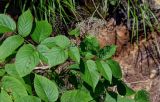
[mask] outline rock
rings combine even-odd
[[[156,77],[158,73],[158,71],[154,69],[151,71],[150,78],[152,79]]]

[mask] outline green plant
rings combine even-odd
[[[66,36],[60,35],[53,37],[49,37],[52,31],[52,26],[46,21],[37,21],[35,26],[33,29],[33,18],[30,10],[27,10],[19,17],[17,25],[8,15],[0,14],[0,33],[13,32],[14,34],[4,40],[0,46],[0,63],[4,66],[1,66],[0,71],[1,80],[0,83],[1,88],[0,99],[1,102],[41,102],[41,100],[47,102],[102,102],[100,101],[109,102],[149,102],[148,93],[143,90],[136,92],[130,88],[122,80],[122,74],[121,69],[118,63],[111,58],[114,54],[117,47],[113,45],[100,49],[99,44],[96,38],[92,36],[86,36],[79,46],[71,42]],[[65,80],[69,85],[74,87],[66,88],[67,84],[62,85],[61,82],[63,79],[61,74],[65,72],[64,79],[68,77],[72,79],[69,81]],[[67,66],[62,67],[63,63],[69,61],[73,62]],[[77,31],[73,30],[69,34],[77,36]],[[46,70],[45,75],[37,71],[43,71]],[[134,99],[130,98],[131,94],[136,97]],[[68,71],[63,72],[63,68]],[[33,41],[37,44],[33,44],[32,40]],[[60,69],[62,72],[58,72]]]
[[[30,9],[32,12],[35,18],[35,19],[40,20],[44,20],[44,19],[48,21],[48,22],[54,26],[57,26],[57,22],[59,24],[63,23],[66,27],[67,25],[67,24],[74,20],[75,21],[79,21],[80,15],[77,13],[76,8],[76,4],[75,0],[22,0],[14,0],[12,1],[8,1],[8,3],[6,5],[4,12],[9,11],[9,8],[16,8],[20,11],[17,12],[22,12],[22,14],[25,10]],[[57,31],[60,29],[56,29]]]
[[[147,38],[147,27],[148,29],[149,27],[150,31],[154,31],[155,27],[154,29],[155,25],[158,25],[158,21],[156,17],[152,11],[151,10],[148,4],[146,3],[140,3],[140,2],[136,0],[137,1],[128,0],[127,5],[127,10],[128,20],[127,18],[128,22],[128,27],[131,28],[132,31],[131,40],[136,37],[137,43],[139,40],[139,34],[140,30],[143,30],[145,38]]]
[[[89,17],[92,16],[96,16],[101,18],[104,19],[108,16],[109,16],[109,12],[108,12],[112,5],[113,6],[116,8],[120,1],[118,0],[83,0],[85,3],[85,7],[88,9],[85,9],[86,13],[88,13],[86,12],[90,13]]]

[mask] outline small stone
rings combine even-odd
[[[150,77],[152,79],[156,77],[157,73],[157,72],[154,68],[151,72]]]

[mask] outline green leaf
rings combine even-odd
[[[94,91],[95,89],[95,88],[98,83],[100,77],[98,72],[97,71],[96,63],[95,62],[91,60],[87,60],[85,64],[85,69],[83,74],[82,75],[82,79],[93,88]]]
[[[64,49],[70,46],[70,41],[66,36],[62,35],[59,35],[55,37],[51,37],[47,38],[41,42],[41,45],[44,45],[50,48],[57,46],[63,49]]]
[[[12,76],[16,78],[25,86],[27,91],[29,92],[27,93],[32,93],[31,86],[27,84],[25,84],[25,82],[22,77],[20,77],[16,69],[15,64],[6,64],[5,66],[5,70],[7,73],[8,74],[11,76]]]
[[[112,46],[107,46],[99,51],[99,57],[105,60],[106,59],[110,58],[115,54],[116,50],[116,46],[114,45],[110,45]]]
[[[13,77],[9,76],[4,76],[2,79],[2,87],[0,88],[2,88],[8,92],[12,95],[13,95],[14,99],[21,98],[19,97],[27,96],[28,95],[24,85],[17,79]]]
[[[76,63],[80,63],[80,56],[79,49],[76,47],[70,47],[69,50],[69,55],[72,60],[78,62]]]
[[[89,93],[86,92],[81,90],[73,90],[69,91],[66,91],[63,95],[62,93],[61,102],[91,102],[89,101],[93,100]]]
[[[41,42],[41,45],[44,45],[48,47],[49,48],[55,47],[56,45],[54,39],[54,37],[50,37],[48,38],[47,38]]]
[[[32,86],[30,85],[32,82],[30,79],[30,83],[25,82],[28,84],[24,84],[26,89],[28,93],[28,94],[32,95],[33,94],[32,91]],[[26,81],[26,80],[25,79],[25,81]]]
[[[6,64],[5,66],[5,70],[7,73],[8,74],[11,76],[15,77],[16,78],[25,86],[27,91],[30,93],[32,93],[31,88],[31,86],[27,84],[25,84],[25,82],[22,77],[20,77],[16,69],[15,64]]]
[[[24,37],[28,36],[30,33],[32,29],[33,18],[30,10],[25,11],[22,15],[21,14],[18,20],[18,33]]]
[[[6,64],[5,66],[5,70],[7,73],[8,74],[15,77],[19,77],[19,75],[16,69],[15,64]]]
[[[104,78],[110,82],[111,84],[112,78],[112,72],[109,66],[106,62],[102,61],[98,61],[96,62],[98,70]]]
[[[117,94],[113,92],[107,92],[106,94],[105,101],[103,102],[117,102]]]
[[[47,102],[55,102],[58,98],[59,93],[57,87],[55,83],[48,79],[44,77],[39,75],[35,75],[34,83],[34,87],[37,94],[41,99]]]
[[[117,4],[117,0],[109,0],[110,4],[114,6]]]
[[[108,66],[109,64],[111,71],[112,69],[112,75],[116,78],[120,78],[118,79],[122,78],[122,73],[119,63],[115,61],[110,59],[111,60],[107,60]]]
[[[54,47],[50,49],[47,47],[43,45],[39,45],[38,47],[38,51],[39,51],[43,59],[42,60],[46,61],[47,59],[48,64],[52,67],[63,63],[67,60],[68,56],[68,51],[66,50],[64,50],[58,47]]]
[[[79,67],[79,64],[73,64],[67,67],[70,69],[73,70],[81,69]]]
[[[73,36],[78,37],[80,34],[80,29],[78,28],[76,28],[68,32],[70,36],[71,35],[75,35]]]
[[[125,96],[130,96],[136,93],[135,92],[135,91],[126,85],[123,81],[119,81],[117,85],[117,89],[119,94]]]
[[[38,97],[32,96],[25,96],[20,98],[16,100],[14,101],[16,102],[41,102],[41,101]]]
[[[38,53],[35,49],[33,45],[29,44],[25,45],[23,45],[19,50],[16,55],[16,61],[15,63],[16,69],[20,76],[22,77],[30,73],[31,73],[31,72],[36,66],[37,65],[39,64],[39,57]]]
[[[7,92],[2,89],[0,95],[0,102],[13,102],[11,98],[7,93]]]
[[[14,35],[14,36],[9,37],[4,41],[0,47],[0,61],[3,61],[9,56],[21,45],[22,45],[22,44],[24,40],[23,38],[18,35]]]
[[[34,41],[38,43],[39,43],[48,37],[49,37],[52,32],[52,26],[46,21],[37,21],[36,24],[35,30],[34,30],[32,35],[31,36]]]
[[[5,70],[0,68],[0,77],[4,75],[5,74]]]
[[[127,97],[123,97],[119,96],[118,95],[117,102],[136,102],[132,99]]]
[[[13,19],[9,16],[4,14],[0,14],[0,33],[11,32],[12,32],[16,30],[16,24]]]
[[[91,59],[95,57],[95,55],[94,55],[90,52],[84,52],[85,59]]]
[[[54,40],[55,44],[63,49],[64,49],[70,46],[70,41],[66,36],[62,35],[57,35],[59,36],[54,37],[53,42]]]
[[[135,96],[135,102],[150,102],[149,95],[149,93],[148,92],[144,90],[141,90],[137,92]]]
[[[92,35],[90,35],[86,37],[83,42],[85,44],[81,47],[85,47],[85,51],[95,51],[99,50],[100,46],[99,47],[99,43],[96,37]]]

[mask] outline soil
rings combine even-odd
[[[115,57],[115,61],[116,59],[120,64],[124,74],[124,79],[133,89],[137,90],[144,89],[150,92],[150,97],[152,101],[150,102],[160,102],[160,86],[159,88],[160,82],[160,78],[159,74],[160,66],[160,61],[159,52],[156,45],[158,45],[159,48],[160,46],[160,38],[158,34],[154,33],[152,33],[150,38],[146,41],[145,40],[141,40],[138,45],[130,45],[130,47],[125,48],[124,46],[123,51],[118,55],[120,56]],[[158,42],[155,42],[155,35],[157,35],[156,37]]]

